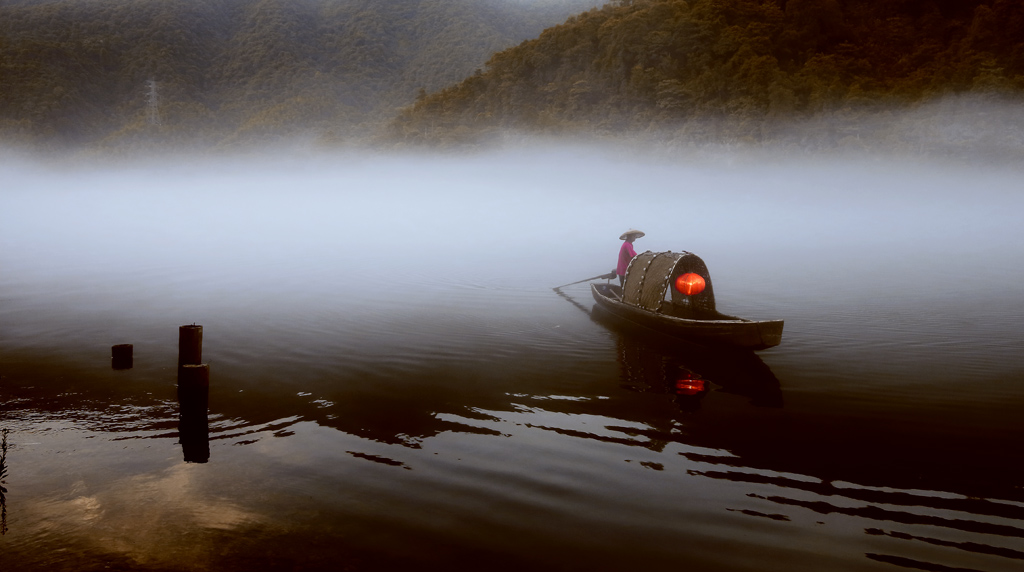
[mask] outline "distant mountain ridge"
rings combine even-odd
[[[537,38],[493,55],[483,72],[421,99],[390,125],[395,140],[437,143],[513,129],[536,132],[575,133],[668,132],[692,141],[765,141],[777,138],[796,123],[821,122],[817,129],[833,139],[858,138],[870,126],[866,120],[872,112],[921,104],[948,94],[970,94],[1019,101],[1024,89],[1024,2],[1008,0],[620,0],[573,17],[565,23],[548,29]],[[1019,142],[1024,123],[1018,112],[1013,133],[997,135]]]
[[[2,0],[0,8],[0,141],[38,146],[71,145],[132,145],[153,139],[164,142],[241,143],[302,135],[343,138],[370,132],[375,124],[393,116],[397,107],[413,102],[419,90],[433,91],[473,73],[494,52],[534,36],[571,15],[601,3],[593,0],[272,0]],[[157,82],[153,94],[146,88],[149,80]],[[158,126],[147,111],[155,107]]]

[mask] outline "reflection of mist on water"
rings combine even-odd
[[[6,556],[27,569],[72,569],[71,561],[81,562],[82,555],[101,554],[104,561],[119,569],[134,569],[144,565],[158,570],[185,567],[202,569],[209,565],[207,559],[219,553],[217,538],[262,528],[272,521],[272,515],[265,514],[258,505],[244,506],[220,496],[207,494],[210,477],[201,473],[197,465],[181,463],[156,472],[137,474],[108,473],[105,479],[91,479],[89,473],[45,497],[25,504],[19,518],[21,538],[34,540],[12,547]],[[53,541],[64,548],[58,550],[38,549]]]

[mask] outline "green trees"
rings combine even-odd
[[[767,138],[787,121],[841,113],[849,117],[883,103],[909,105],[943,93],[993,92],[1019,94],[1024,88],[1024,4],[1007,0],[940,1],[932,0],[635,0],[617,2],[581,15],[546,31],[536,39],[494,55],[483,74],[417,101],[392,125],[395,137],[424,138],[438,125],[464,125],[482,133],[502,126],[556,131],[570,127],[592,130],[625,129],[648,131],[687,129],[696,137],[707,135],[707,120],[717,125],[718,137]]]
[[[365,137],[390,120],[388,135],[403,140],[453,139],[453,133],[476,134],[509,128],[549,131],[670,131],[693,137],[770,138],[789,121],[834,116],[852,117],[883,104],[914,105],[945,93],[1020,94],[1024,87],[1024,3],[1013,0],[621,0],[597,7],[603,0],[304,0],[206,0],[202,2],[155,0],[9,0],[0,4],[0,143],[110,145],[152,137],[162,141],[240,143],[269,138],[329,133]],[[157,80],[162,124],[157,128],[146,121],[148,80]]]
[[[236,144],[290,136],[328,133],[364,135],[415,99],[418,89],[434,90],[462,79],[484,64],[490,54],[528,38],[601,0],[522,0],[512,3],[501,0],[314,0],[299,2],[288,0],[88,0],[56,0],[48,1],[10,0],[0,3],[0,143],[19,142],[37,146],[135,143],[149,137],[166,143],[203,141]],[[157,80],[162,124],[157,128],[146,123],[148,79]]]

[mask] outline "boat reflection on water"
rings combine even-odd
[[[702,399],[711,391],[720,391],[747,397],[752,405],[760,407],[782,407],[782,396],[779,382],[767,365],[753,351],[731,350],[718,350],[700,346],[650,331],[618,317],[595,305],[592,318],[619,333],[616,343],[622,381],[627,388],[637,391],[673,394],[676,402],[682,410],[693,411],[699,410]]]
[[[865,549],[863,555],[867,560],[907,568],[929,570],[967,570],[976,568],[951,568],[941,564],[950,551],[1001,570],[1007,563],[1024,561],[1024,551],[1012,546],[1024,537],[1024,507],[1020,506],[1019,466],[992,451],[1000,450],[996,439],[989,437],[990,444],[976,443],[973,452],[913,427],[915,420],[855,429],[845,420],[795,411],[759,416],[752,409],[743,414],[747,423],[718,408],[687,421],[684,435],[657,434],[651,437],[659,451],[669,439],[717,453],[683,451],[678,453],[694,464],[689,475],[750,487],[746,497],[761,510],[727,508],[748,516],[786,522],[811,514],[818,525],[846,520],[874,524],[863,529]],[[594,306],[591,318],[615,331],[621,381],[627,390],[670,395],[683,412],[697,412],[708,395],[717,391],[746,396],[753,407],[782,409],[783,401],[779,382],[768,366],[753,352],[720,351],[701,347],[652,331]],[[894,540],[888,543],[875,542],[878,537]],[[961,464],[949,464],[950,457],[959,459]],[[949,539],[971,537],[971,541]]]
[[[760,407],[782,408],[782,395],[779,382],[769,367],[751,350],[713,348],[696,344],[659,333],[617,316],[598,305],[588,308],[556,288],[556,293],[590,316],[594,320],[617,334],[616,345],[621,377],[624,387],[634,391],[673,394],[676,402],[683,411],[695,411],[701,408],[701,402],[710,391],[719,391],[748,397],[752,405]]]

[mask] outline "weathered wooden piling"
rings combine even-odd
[[[191,325],[184,325],[179,327],[179,348],[178,363],[179,369],[185,365],[197,365],[202,363],[202,346],[203,326],[193,324]]]
[[[184,462],[206,463],[210,458],[208,416],[209,374],[209,364],[202,364],[202,326],[193,324],[179,327],[178,384],[179,414],[179,441],[182,446]]]
[[[112,356],[112,368],[118,370],[131,369],[133,366],[133,344],[120,344],[112,346],[111,350]]]
[[[180,367],[178,381],[179,388],[185,387],[190,388],[198,388],[209,389],[209,364],[185,364]]]

